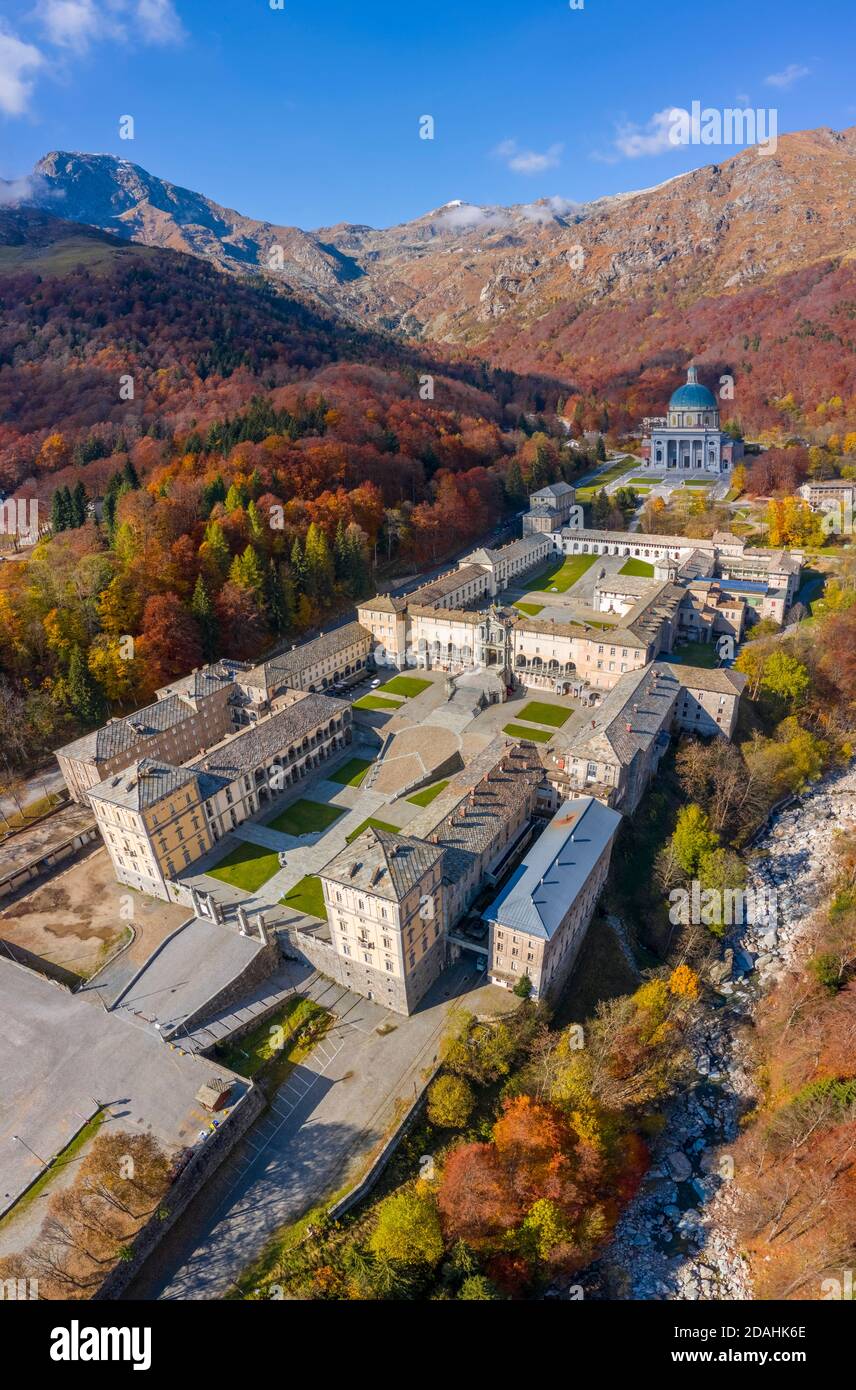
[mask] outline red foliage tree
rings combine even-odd
[[[184,608],[176,595],[172,593],[150,597],[144,608],[141,635],[137,643],[137,655],[144,661],[147,687],[154,690],[202,664],[203,654],[198,626],[190,613]]]

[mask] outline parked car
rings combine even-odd
[[[371,680],[371,688],[374,689],[381,685],[381,680],[378,678]]]

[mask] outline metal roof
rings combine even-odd
[[[621,821],[621,815],[593,797],[581,797],[565,801],[537,841],[533,844],[505,887],[483,915],[498,925],[550,940],[557,932],[604,850],[610,845]]]

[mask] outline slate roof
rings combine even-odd
[[[701,668],[670,661],[655,663],[664,671],[674,672],[681,685],[689,690],[699,690],[731,695],[740,695],[747,684],[748,677],[744,674],[727,667]]]
[[[282,653],[255,667],[246,676],[241,678],[241,683],[262,689],[269,693],[319,662],[340,652],[363,640],[371,642],[371,632],[355,620],[308,642],[301,643],[292,650]]]
[[[195,716],[197,711],[180,695],[170,695],[124,718],[111,720],[99,729],[83,736],[59,749],[58,753],[77,759],[95,763],[107,760],[138,745],[144,739],[174,727]]]
[[[389,594],[378,594],[374,598],[360,602],[357,608],[386,613],[397,614],[405,611],[409,603],[405,596],[393,596]]]
[[[347,702],[319,694],[308,694],[233,735],[203,754],[187,766],[232,782],[246,771],[252,771],[276,758],[292,744],[351,708]]]
[[[193,699],[203,698],[242,678],[243,673],[251,669],[249,663],[221,660],[193,672],[188,676],[171,683],[157,692],[161,700],[173,695],[181,695]]]
[[[180,790],[191,787],[198,790],[203,798],[211,793],[201,790],[196,772],[152,759],[142,759],[132,764],[122,772],[111,776],[88,791],[88,798],[108,802],[121,808],[136,811],[143,811]]]
[[[443,848],[418,839],[372,828],[368,828],[334,857],[320,872],[321,877],[387,900],[400,902],[444,856]]]
[[[649,645],[650,638],[638,634],[625,625],[610,627],[606,631],[586,624],[582,621],[563,622],[523,616],[513,623],[513,629],[537,634],[566,636],[624,648],[645,649]]]
[[[414,591],[412,598],[415,602],[424,606],[432,606],[449,594],[454,592],[467,583],[484,580],[484,574],[481,567],[471,564],[463,564],[459,569],[443,575]]]
[[[558,498],[564,497],[574,492],[574,487],[563,481],[560,482],[552,483],[540,488],[530,496],[535,497],[541,497],[546,493]]]
[[[675,701],[680,691],[681,679],[678,668],[670,664],[652,663],[640,670],[624,674],[594,711],[579,712],[567,729],[564,745],[573,757],[628,766],[638,752],[646,750],[664,727],[668,730]]]
[[[601,855],[614,836],[621,820],[620,814],[592,797],[581,797],[566,801],[531,847],[507,884],[483,915],[486,919],[506,928],[549,940],[554,936]]]
[[[529,800],[533,791],[544,779],[543,766],[533,743],[506,747],[498,758],[496,744],[488,745],[493,751],[493,760],[490,766],[479,768],[479,778],[468,787],[459,787],[453,803],[442,817],[436,821],[429,831],[431,841],[451,852],[443,870],[446,876],[453,879],[462,875],[476,858],[490,851],[499,841],[506,826]],[[407,827],[411,833],[422,834],[422,825],[431,809],[425,807],[425,812]]]

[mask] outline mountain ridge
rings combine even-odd
[[[571,397],[597,398],[578,420],[582,428],[600,427],[604,398],[623,407],[611,422],[632,429],[634,417],[656,410],[689,359],[733,376],[739,385],[734,412],[759,429],[828,423],[810,417],[827,398],[853,402],[856,386],[848,305],[856,295],[856,126],[839,132],[825,127],[781,136],[774,154],[752,148],[652,186],[580,204],[550,198],[506,208],[452,201],[411,221],[380,229],[348,221],[307,231],[245,216],[115,157],[52,152],[39,161],[34,174],[33,205],[137,242],[192,254],[235,276],[259,275],[350,323],[437,345],[452,355],[476,355],[498,368],[548,377],[566,384]],[[800,355],[802,335],[818,333],[802,386],[785,367]],[[793,421],[776,404],[797,386],[802,396]]]

